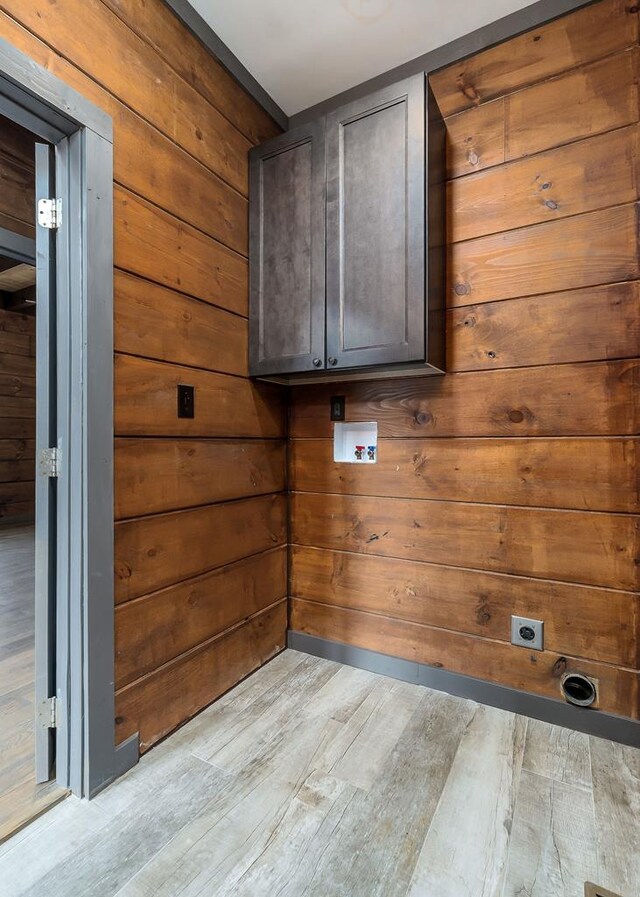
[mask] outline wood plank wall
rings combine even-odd
[[[0,525],[27,522],[34,520],[35,505],[35,317],[0,309]]]
[[[109,113],[114,123],[115,276],[116,578],[116,731],[118,743],[139,730],[143,751],[284,647],[286,626],[286,563],[285,418],[282,396],[276,389],[253,386],[247,378],[247,156],[250,146],[278,132],[278,128],[159,0],[59,0],[55,3],[1,0],[1,36]],[[177,384],[195,385],[195,419],[177,419]]]
[[[638,8],[625,0],[604,0],[436,74],[431,81],[448,128],[448,196],[447,375],[443,378],[294,389],[290,420],[292,505],[291,628],[557,698],[562,671],[579,668],[599,680],[599,707],[628,717],[640,717],[638,674],[640,663],[638,432],[640,369],[640,261],[638,255]],[[333,464],[328,400],[335,392],[346,393],[347,420],[377,420],[381,439],[376,467]],[[540,654],[508,644],[511,613],[545,619],[546,649]]]
[[[35,511],[35,317],[0,309],[0,524],[33,521]],[[31,238],[35,236],[35,178],[34,137],[0,115],[0,227]]]

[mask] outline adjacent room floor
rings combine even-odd
[[[34,696],[34,668],[35,646],[34,621],[34,526],[0,526],[0,841],[14,830],[64,796],[66,792],[52,783],[35,785]]]
[[[247,897],[402,897],[500,897],[583,897],[585,879],[632,897],[640,892],[640,751],[333,663],[288,650],[240,685],[141,760],[139,766],[88,804],[71,797],[0,847],[0,880],[6,894],[45,897],[193,897],[197,895]]]

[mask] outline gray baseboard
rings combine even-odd
[[[290,630],[288,634],[288,647],[308,654],[423,686],[560,726],[634,747],[640,747],[640,722],[587,708],[581,708],[553,699],[532,694],[471,677],[403,659]]]
[[[93,798],[105,788],[131,769],[136,766],[139,760],[139,733],[136,732],[123,742],[115,746],[114,753],[114,766],[112,775],[98,785],[93,787],[88,797]]]

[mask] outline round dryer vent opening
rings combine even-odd
[[[561,684],[561,689],[566,701],[577,706],[586,707],[593,705],[597,697],[596,683],[585,675],[581,673],[573,672],[568,672],[562,677]]]

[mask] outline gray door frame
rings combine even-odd
[[[78,796],[91,797],[138,760],[138,738],[134,735],[116,749],[114,711],[113,460],[113,138],[111,117],[4,40],[0,38],[0,112],[55,146],[56,197],[62,199],[62,222],[56,233],[57,252],[58,448],[60,452],[57,511],[57,654],[56,685],[61,721],[56,740],[56,778],[59,784],[72,790]]]

